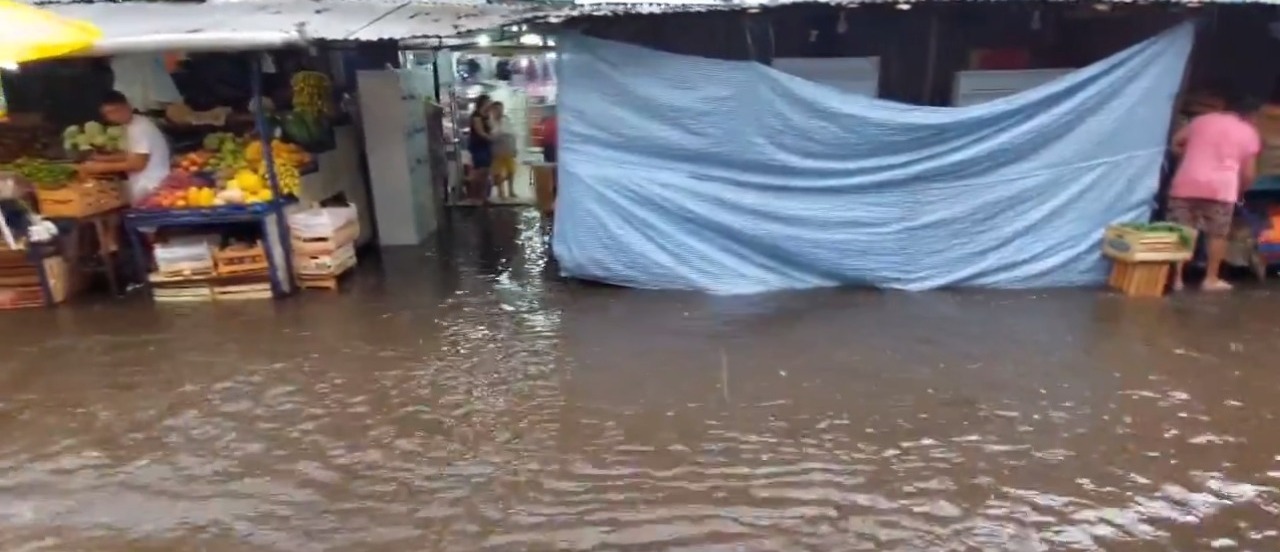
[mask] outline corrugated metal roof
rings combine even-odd
[[[392,1],[388,0],[213,0],[202,2],[168,2],[69,0],[23,0],[66,16],[89,21],[103,29],[105,42],[140,44],[186,43],[211,43],[226,36],[229,43],[264,43],[264,37],[296,37],[300,24],[307,38],[323,40],[367,40],[451,37],[523,22],[558,22],[575,18],[623,15],[752,10],[806,3],[837,5],[911,2],[915,0],[575,0],[572,6],[519,2],[492,4],[479,0]],[[1280,0],[1166,0],[1171,3],[1253,3],[1280,4]],[[175,35],[183,35],[188,40],[174,40]]]
[[[851,6],[869,4],[925,4],[928,0],[633,0],[574,0],[574,8],[549,14],[551,21],[579,17],[606,16],[637,14],[658,14],[724,11],[741,11],[804,4],[819,4],[835,6]],[[1197,5],[1202,4],[1253,4],[1280,5],[1280,0],[1155,0],[1156,3]],[[1126,4],[1144,3],[1148,0],[1096,0],[1101,3]],[[1051,0],[1049,1],[1070,2],[1074,0]],[[1002,1],[998,0],[968,0],[973,1]],[[1007,0],[1012,1],[1030,1],[1026,0]]]
[[[451,5],[410,3],[375,21],[348,37],[349,40],[403,39],[427,36],[434,37],[447,37],[487,30],[520,22],[537,16],[546,9],[538,4],[459,4]]]
[[[534,5],[488,4],[474,2],[389,2],[377,0],[249,0],[194,3],[139,2],[52,3],[38,2],[42,7],[68,17],[89,21],[102,29],[107,41],[153,35],[208,33],[212,34],[295,33],[301,26],[307,38],[325,40],[364,40],[445,37],[497,27],[524,19],[540,8]]]

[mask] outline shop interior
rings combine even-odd
[[[504,179],[510,183],[504,187],[496,185],[487,199],[491,205],[534,205],[536,198],[533,168],[544,162],[541,132],[544,120],[554,115],[556,98],[555,43],[553,36],[536,32],[524,25],[515,25],[453,41],[447,49],[417,49],[432,43],[408,43],[403,56],[405,67],[432,72],[439,80],[439,102],[444,111],[444,130],[449,159],[456,164],[450,168],[450,180],[445,201],[447,205],[469,207],[481,204],[481,199],[467,193],[465,182],[473,164],[466,146],[471,131],[469,121],[478,97],[485,95],[503,106],[515,143],[514,170]]]

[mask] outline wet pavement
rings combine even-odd
[[[119,551],[818,550],[823,551],[1280,550],[1280,322],[1280,288],[1257,287],[1226,295],[1190,295],[1167,301],[1129,301],[1099,291],[886,293],[842,290],[731,298],[628,290],[560,281],[553,276],[531,211],[470,212],[430,251],[395,251],[363,267],[341,295],[316,292],[282,302],[157,307],[138,300],[100,301],[54,311],[0,312],[0,551]]]

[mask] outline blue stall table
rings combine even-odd
[[[207,208],[160,210],[135,209],[125,214],[125,225],[134,255],[135,265],[143,277],[149,273],[149,267],[147,242],[143,238],[144,233],[162,228],[213,226],[250,223],[257,224],[261,230],[263,247],[266,254],[273,296],[281,297],[294,291],[289,259],[289,237],[281,233],[280,217],[285,216],[282,208],[273,201],[257,204],[227,206]]]

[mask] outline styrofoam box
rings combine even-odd
[[[168,242],[155,244],[153,251],[157,264],[197,264],[206,262],[213,263],[213,254],[212,241],[217,238],[201,236],[174,238]]]

